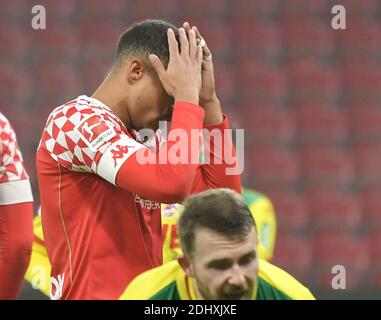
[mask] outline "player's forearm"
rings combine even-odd
[[[142,152],[145,152],[145,158],[149,158],[152,151],[147,149],[139,150],[124,163],[117,176],[117,185],[132,192],[140,195],[148,199],[166,203],[171,203],[180,202],[189,194],[198,164],[191,159],[198,159],[199,153],[198,146],[192,138],[192,130],[199,130],[203,128],[204,115],[204,111],[201,107],[186,103],[181,103],[174,107],[171,129],[168,134],[168,140],[158,153],[153,156],[156,160],[155,163],[149,164],[147,163],[143,164],[138,160]],[[178,164],[174,158],[177,144],[179,147],[178,151],[185,155]]]
[[[31,202],[16,204],[0,206],[0,299],[16,299],[19,292],[22,286],[24,275],[27,269],[30,259],[33,237],[32,223],[33,215],[33,207]]]
[[[203,100],[202,105],[205,110],[205,114],[204,125],[207,126],[212,126],[220,124],[223,122],[223,115],[219,99],[215,94],[212,99],[208,101],[204,101]]]
[[[227,117],[225,115],[222,122],[217,125],[211,125],[204,128],[209,134],[204,135],[204,164],[201,165],[196,176],[192,189],[192,193],[200,192],[210,188],[229,188],[241,193],[241,184],[240,175],[238,169],[237,155],[233,143]],[[228,171],[233,168],[237,168],[234,173]],[[219,137],[220,138],[215,138],[215,134]]]

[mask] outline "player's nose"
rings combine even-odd
[[[231,268],[228,280],[228,283],[231,285],[238,286],[242,286],[245,284],[246,280],[244,271],[242,270],[240,266],[236,265],[235,265]]]

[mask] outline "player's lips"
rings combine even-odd
[[[244,298],[247,292],[248,291],[239,291],[241,292],[236,292],[232,293],[224,294],[224,299],[227,300],[240,300]]]

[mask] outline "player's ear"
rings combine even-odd
[[[143,75],[144,69],[145,71],[145,66],[142,60],[138,59],[132,59],[128,65],[127,74],[127,79],[128,83],[132,84],[137,81],[141,79]]]
[[[187,276],[189,277],[193,277],[193,274],[191,266],[189,259],[185,256],[180,256],[176,258],[179,264],[184,271]]]

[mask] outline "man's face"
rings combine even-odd
[[[133,110],[133,114],[130,114],[134,129],[137,130],[148,128],[156,131],[159,127],[159,121],[171,121],[174,100],[165,91],[155,71],[146,70],[144,75],[140,81],[138,86],[136,86],[135,98],[135,105]]]
[[[257,246],[257,235],[254,227],[245,239],[237,239],[225,236],[207,229],[200,228],[196,230],[194,242],[194,254],[190,262],[191,272],[197,287],[196,291],[202,296],[198,298],[220,300],[252,299],[254,287],[257,280],[258,269]]]

